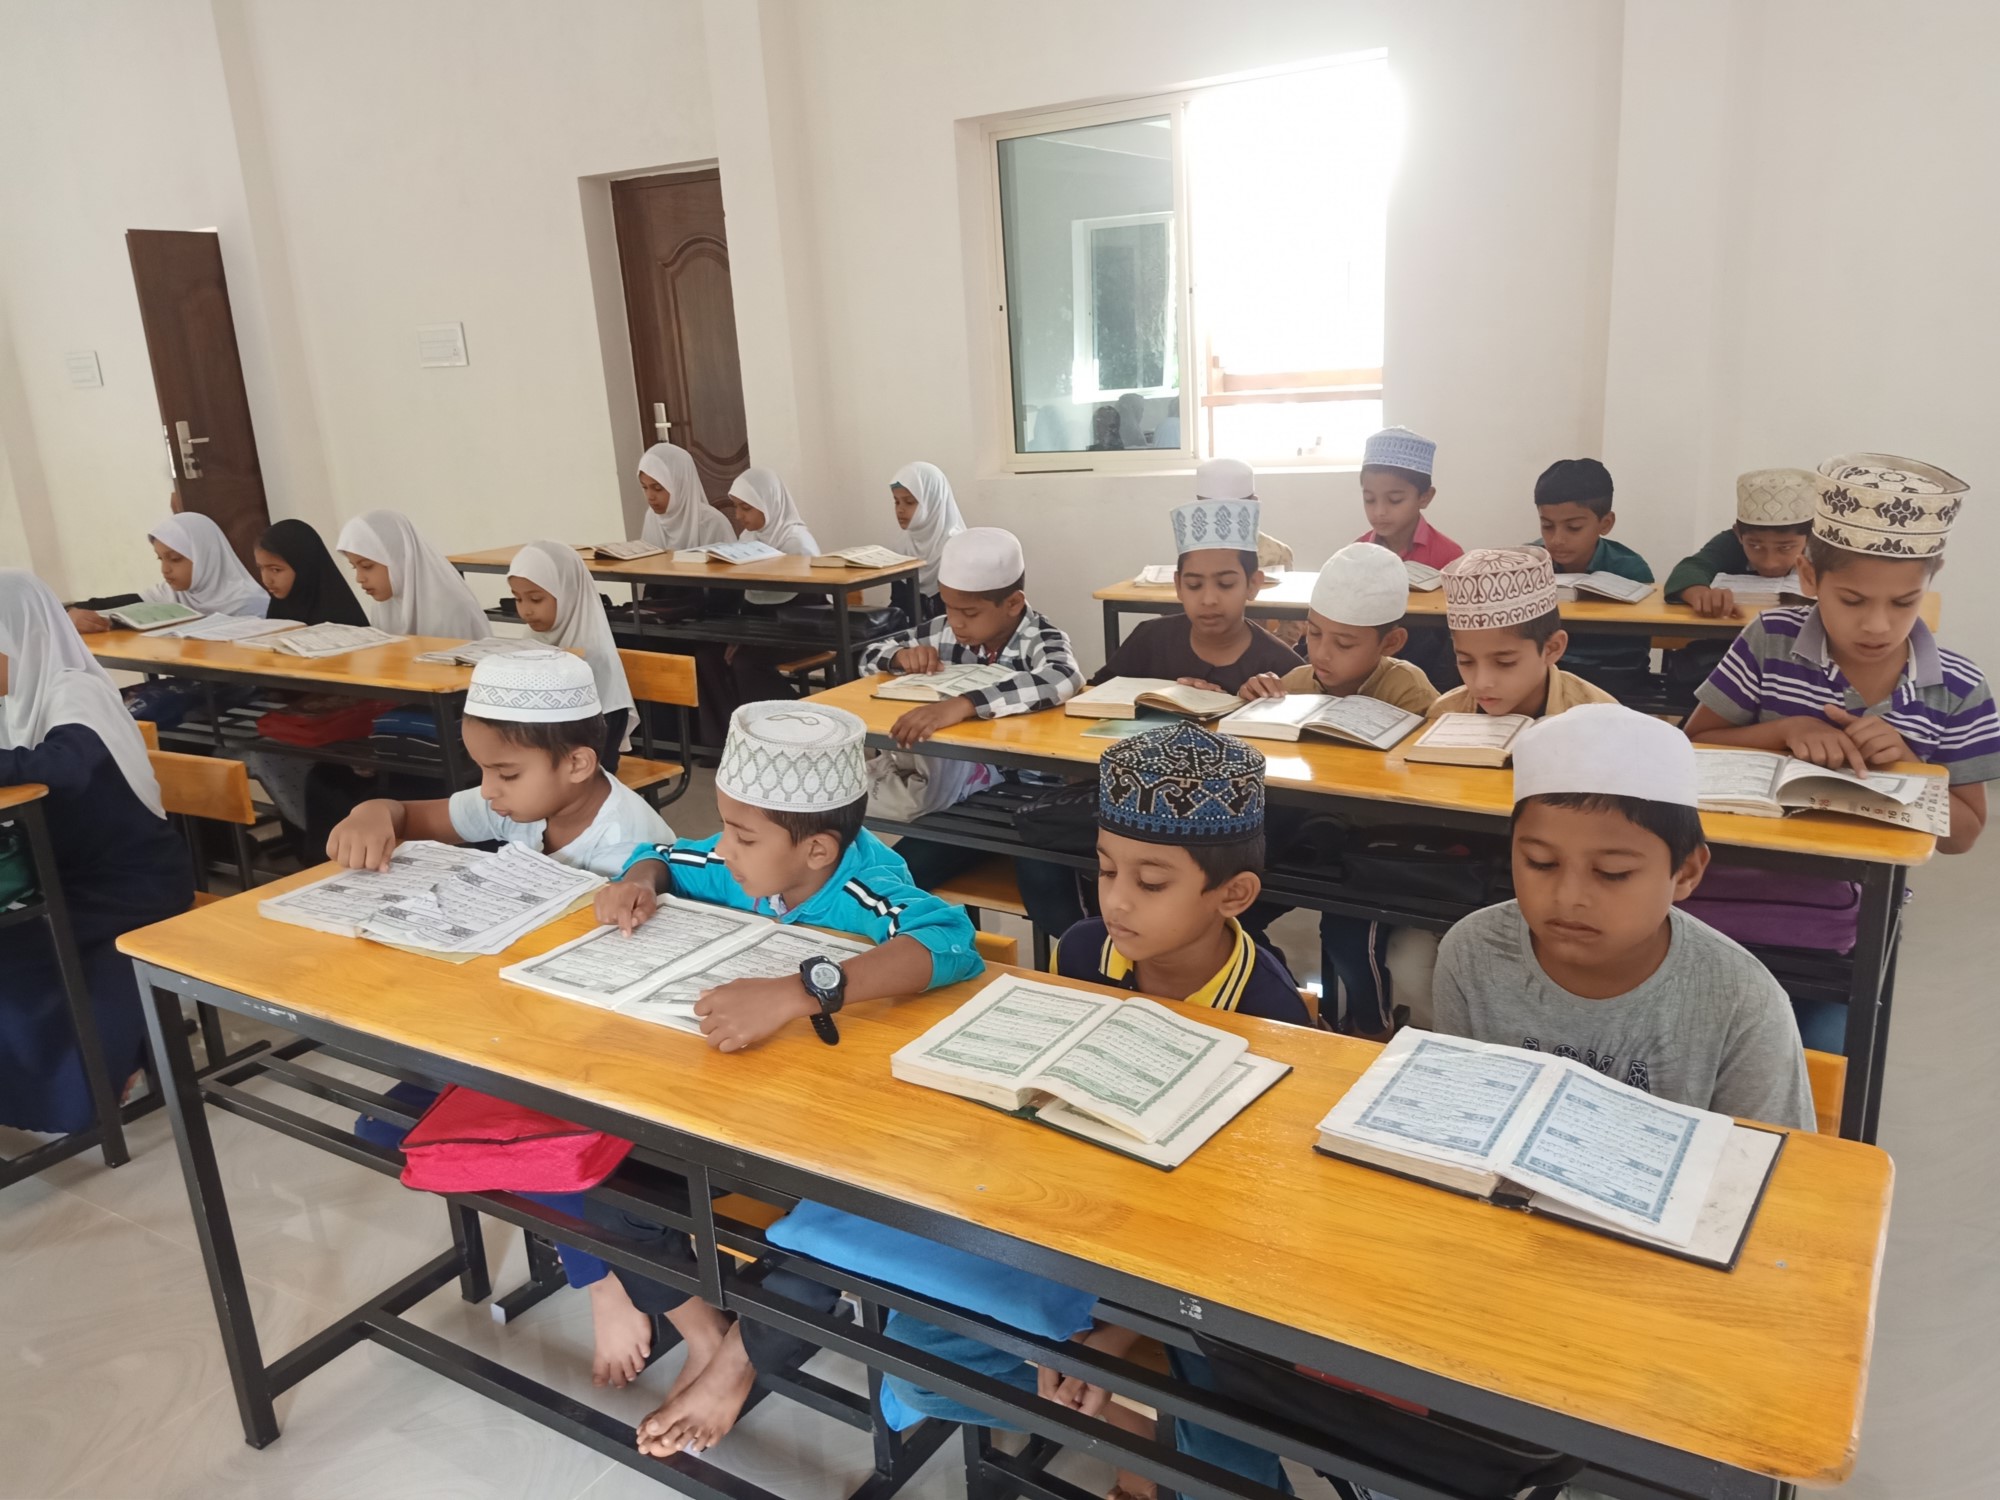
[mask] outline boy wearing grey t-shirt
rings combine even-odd
[[[1782,987],[1747,950],[1673,906],[1696,887],[1709,862],[1696,805],[1694,748],[1675,728],[1616,704],[1586,704],[1524,730],[1514,751],[1513,874],[1517,899],[1473,914],[1453,927],[1441,944],[1433,986],[1436,1031],[1575,1058],[1618,1081],[1679,1103],[1802,1130],[1814,1129],[1814,1113],[1796,1023]]]

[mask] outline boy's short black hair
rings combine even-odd
[[[806,812],[771,809],[763,809],[773,822],[786,832],[794,846],[820,833],[830,832],[837,835],[843,853],[854,843],[862,829],[867,807],[866,795],[847,804],[831,810]]]
[[[552,764],[559,762],[574,749],[587,749],[601,757],[609,733],[605,718],[600,714],[581,719],[556,722],[527,722],[493,719],[466,713],[466,720],[475,720],[491,730],[509,744],[541,751],[549,756]]]
[[[1542,506],[1572,503],[1582,505],[1601,518],[1612,510],[1614,487],[1609,470],[1601,461],[1589,457],[1556,461],[1537,478],[1534,491],[1534,504]]]
[[[1834,545],[1813,533],[1808,540],[1806,555],[1815,573],[1822,576],[1836,572],[1866,557],[1877,557],[1877,554],[1864,554]],[[1942,552],[1923,558],[1880,558],[1889,561],[1915,561],[1925,563],[1925,579],[1933,578],[1943,564],[1944,558]]]
[[[1732,530],[1739,534],[1778,535],[1802,535],[1809,536],[1811,532],[1811,521],[1782,524],[1755,524],[1739,521],[1733,523]]]
[[[1531,803],[1584,812],[1615,812],[1667,844],[1671,868],[1678,870],[1706,842],[1698,809],[1681,804],[1602,793],[1552,793],[1525,798],[1515,804],[1510,818],[1517,822],[1521,809]]]
[[[1434,487],[1431,474],[1399,466],[1380,464],[1364,464],[1360,472],[1364,476],[1371,472],[1388,474],[1410,485],[1417,490],[1420,494]]]
[[[1238,550],[1235,554],[1247,579],[1254,579],[1260,570],[1260,563],[1256,551]],[[1176,558],[1175,570],[1177,577],[1182,569],[1182,562],[1188,553],[1182,553]],[[1192,550],[1222,550],[1197,548]]]
[[[1012,584],[998,589],[966,591],[990,603],[1001,604],[1014,594],[1025,592],[1026,572]]]
[[[1247,838],[1227,843],[1193,843],[1176,846],[1184,848],[1202,873],[1204,891],[1215,889],[1240,873],[1262,874],[1266,856],[1266,837],[1260,832]]]

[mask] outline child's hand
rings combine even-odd
[[[1248,679],[1239,690],[1237,695],[1243,702],[1267,698],[1277,698],[1286,696],[1281,677],[1273,673],[1262,673]]]
[[[940,654],[933,645],[916,645],[900,649],[891,660],[896,672],[912,674],[933,673],[939,671],[942,665]]]
[[[593,910],[596,921],[600,924],[617,926],[627,937],[654,915],[657,909],[657,896],[647,884],[622,878],[599,888],[594,896]]]
[[[1858,747],[1870,766],[1879,767],[1902,761],[1918,759],[1899,732],[1883,718],[1870,715],[1854,715],[1838,705],[1829,703],[1821,711]]]
[[[1843,730],[1819,719],[1793,717],[1782,721],[1786,750],[1793,756],[1817,765],[1838,769],[1844,767],[1862,775],[1867,769],[1867,760],[1860,748]]]
[[[110,621],[103,615],[91,610],[71,607],[67,612],[69,618],[80,634],[106,633],[111,628]]]
[[[1717,618],[1734,614],[1736,606],[1732,591],[1703,586],[1691,586],[1683,592],[1683,601],[1697,614],[1706,618]]]
[[[797,975],[777,978],[750,978],[734,980],[703,993],[694,1008],[708,1042],[722,1052],[739,1052],[773,1035],[790,1021],[816,1013],[819,1005],[805,990],[802,980]]]
[[[1212,683],[1196,677],[1189,676],[1177,679],[1179,684],[1209,692],[1220,693],[1224,691]]]
[[[362,803],[332,831],[327,844],[327,857],[349,869],[387,871],[390,867],[390,857],[399,840],[392,803],[376,800]]]
[[[899,746],[907,748],[930,737],[942,729],[965,722],[974,716],[974,708],[969,698],[959,695],[911,709],[898,718],[891,727],[890,734]]]

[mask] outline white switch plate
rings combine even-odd
[[[69,352],[64,358],[70,384],[77,388],[100,388],[103,384],[98,357],[94,350]]]
[[[417,329],[419,364],[421,368],[461,367],[469,365],[462,322],[432,325],[420,325]]]

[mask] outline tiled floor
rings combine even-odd
[[[261,1453],[242,1443],[175,1155],[158,1114],[136,1128],[134,1161],[113,1173],[84,1157],[0,1193],[0,1500],[151,1500],[307,1499],[612,1500],[665,1493],[638,1475],[378,1349],[359,1347],[278,1401],[283,1438]],[[2000,1128],[2000,1013],[1976,975],[1990,959],[1991,894],[2000,887],[2000,833],[1980,852],[1918,873],[1900,984],[1882,1141],[1897,1158],[1898,1182],[1860,1466],[1842,1494],[1860,1500],[1988,1496],[1993,1390],[2000,1387],[1999,1174],[1991,1144]],[[442,1208],[382,1177],[228,1116],[211,1115],[267,1358],[450,1243]],[[628,1420],[654,1405],[676,1365],[670,1354],[637,1391],[592,1393],[588,1385],[589,1315],[582,1296],[558,1295],[505,1329],[450,1287],[419,1307],[413,1318]],[[766,1402],[715,1456],[743,1475],[804,1500],[835,1500],[863,1478],[869,1459],[863,1436],[779,1399]],[[488,1232],[498,1288],[522,1278],[519,1236],[497,1227]],[[910,1493],[931,1500],[963,1493],[951,1458],[941,1454]],[[1299,959],[1315,949],[1309,920],[1291,917],[1277,932]],[[700,833],[701,791],[671,809],[684,833]],[[1072,1477],[1101,1492],[1109,1470],[1078,1459]],[[855,1367],[822,1357],[829,1378],[854,1380]]]

